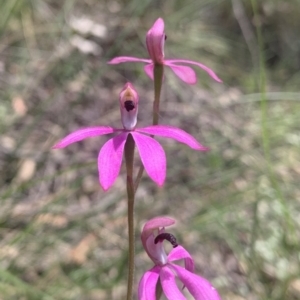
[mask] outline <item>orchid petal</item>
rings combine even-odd
[[[90,127],[77,130],[68,135],[55,145],[51,148],[55,149],[59,148],[63,148],[69,145],[87,138],[90,137],[99,136],[111,133],[112,133],[119,130],[108,126],[102,126],[100,127]]]
[[[136,132],[147,133],[145,134],[154,135],[170,138],[171,138],[179,142],[183,143],[187,145],[191,148],[200,151],[205,151],[209,150],[209,149],[200,144],[195,138],[183,130],[176,127],[164,125],[152,125],[154,126],[150,126],[136,129]]]
[[[175,300],[173,299],[180,300],[186,300],[186,299],[183,295],[179,289],[176,284],[175,277],[175,276],[172,270],[170,270],[168,265],[164,266],[163,266],[160,272],[160,279],[163,291],[165,295],[168,300]]]
[[[214,80],[218,82],[222,82],[222,80],[217,76],[213,70],[202,64],[194,61],[181,59],[171,59],[169,60],[165,60],[165,64],[168,65],[172,64],[171,65],[179,63],[183,63],[195,65],[199,67],[208,73],[210,77],[214,79]]]
[[[160,186],[162,186],[165,180],[166,174],[166,158],[165,153],[161,145],[156,141],[154,139],[144,135],[137,132],[131,132],[137,146],[140,156],[142,162],[144,166],[146,171],[151,179]]]
[[[118,64],[128,62],[138,62],[149,63],[153,62],[149,59],[144,59],[135,57],[119,56],[121,57],[116,57],[109,61],[108,64]]]
[[[145,65],[144,68],[145,73],[153,80],[154,78],[154,64],[147,64],[149,65]]]
[[[172,249],[168,256],[168,261],[170,262],[182,259],[184,259],[185,264],[185,268],[189,271],[193,273],[195,268],[194,265],[194,261],[193,259],[186,249],[185,250],[182,246],[178,245],[178,246]]]
[[[185,66],[179,66],[169,63],[167,62],[169,61],[165,61],[165,65],[169,66],[174,73],[183,81],[188,84],[195,84],[197,81],[196,73],[195,72],[192,68]]]
[[[146,272],[142,277],[139,283],[138,290],[138,299],[141,300],[155,300],[156,298],[156,287],[159,276],[160,266],[156,266]]]
[[[174,269],[177,274],[178,277],[186,287],[192,295],[193,296],[195,300],[221,300],[221,299],[216,290],[210,283],[210,282],[203,278],[193,273],[192,273],[181,267],[173,264],[169,266]]]
[[[121,133],[104,144],[99,153],[98,160],[98,164],[99,176],[100,184],[105,191],[108,190],[115,181],[120,171],[122,160],[124,147],[127,137],[128,133]]]

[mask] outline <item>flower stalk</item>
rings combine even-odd
[[[129,135],[126,141],[124,152],[125,152],[125,157],[127,177],[127,182],[126,180],[127,187],[128,209],[128,271],[127,294],[127,300],[131,300],[133,297],[134,272],[134,259],[135,253],[134,218],[134,208],[135,192],[133,178],[133,168],[134,154],[135,144],[133,139],[131,135]]]
[[[162,84],[163,78],[163,65],[157,64],[155,64],[154,69],[154,93],[153,112],[153,125],[157,125],[159,120],[159,115],[160,97]]]

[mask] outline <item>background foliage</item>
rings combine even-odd
[[[3,0],[0,12],[0,186],[0,299],[123,299],[126,288],[127,245],[125,183],[124,170],[111,190],[105,194],[98,185],[96,162],[97,154],[106,137],[90,139],[63,150],[51,151],[51,146],[63,136],[79,127],[97,125],[120,126],[118,94],[125,81],[132,81],[141,95],[139,125],[149,125],[151,121],[152,85],[139,64],[107,65],[109,59],[118,55],[131,55],[145,57],[145,34],[158,16],[164,18],[168,37],[166,51],[168,57],[194,59],[211,67],[223,79],[224,84],[213,83],[204,72],[198,71],[198,84],[191,87],[185,85],[167,71],[161,108],[161,123],[178,125],[212,149],[206,154],[194,152],[184,146],[162,140],[168,159],[168,175],[164,188],[159,189],[144,175],[139,191],[136,206],[137,242],[137,278],[152,265],[139,244],[139,231],[144,221],[154,216],[166,214],[177,218],[177,226],[173,229],[178,241],[195,256],[197,272],[212,281],[224,299],[238,300],[275,299],[300,299],[299,237],[300,179],[300,130],[299,83],[300,77],[299,0],[232,0],[106,1],[46,0]]]

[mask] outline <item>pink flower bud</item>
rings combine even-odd
[[[146,36],[146,43],[149,55],[152,60],[155,64],[164,64],[164,44],[166,36],[164,32],[164,23],[163,19],[159,18],[155,22],[148,32]]]
[[[137,92],[131,83],[126,83],[121,92],[119,97],[120,105],[120,109],[123,127],[127,130],[133,130],[135,127],[137,122],[138,104],[139,98]]]

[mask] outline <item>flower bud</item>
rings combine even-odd
[[[163,64],[164,60],[164,45],[166,37],[165,33],[164,32],[164,23],[163,19],[159,18],[155,22],[148,32],[146,36],[146,44],[148,52],[154,64]]]
[[[121,92],[119,97],[120,105],[120,109],[122,122],[124,129],[129,130],[133,130],[135,127],[137,122],[138,104],[139,99],[138,95],[136,91],[131,83],[126,83]]]

